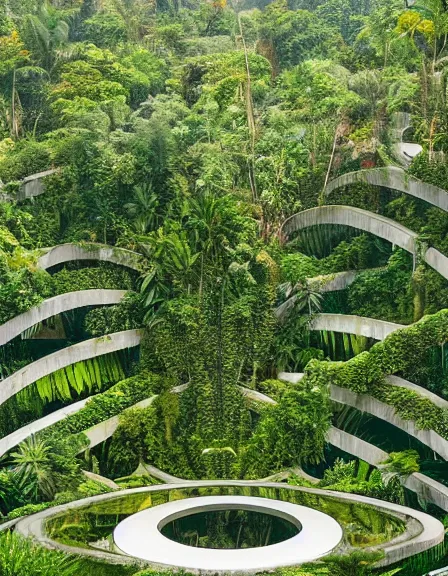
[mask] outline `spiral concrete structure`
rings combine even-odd
[[[126,267],[140,272],[145,261],[142,255],[126,249],[105,245],[90,243],[81,244],[67,243],[43,250],[43,254],[38,259],[38,267],[45,270],[57,265],[73,261],[81,261],[88,260],[108,262]]]
[[[126,291],[119,290],[95,289],[93,290],[84,290],[65,293],[43,301],[38,305],[23,313],[17,316],[0,326],[0,346],[5,344],[38,323],[62,313],[78,308],[90,306],[102,306],[118,304],[126,294]]]
[[[128,330],[84,341],[44,357],[26,366],[0,382],[0,405],[13,396],[38,380],[72,364],[106,354],[134,347],[139,344],[143,333],[139,330]]]
[[[340,176],[329,182],[325,190],[327,196],[339,188],[353,184],[362,183],[393,190],[407,194],[424,201],[447,212],[448,210],[448,192],[441,188],[424,182],[407,174],[403,169],[395,166],[387,166],[380,168],[375,168],[347,173]]]

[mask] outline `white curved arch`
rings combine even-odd
[[[140,342],[142,334],[141,330],[128,330],[84,341],[44,357],[26,366],[0,382],[0,405],[20,391],[40,379],[60,369],[75,363],[81,361],[113,352],[137,346]]]
[[[79,412],[87,403],[91,397],[90,397],[65,407],[50,414],[23,427],[0,439],[0,457],[31,436],[36,434],[41,431],[75,413]]]
[[[397,330],[406,326],[376,319],[353,315],[322,313],[312,318],[310,325],[310,330],[323,330],[344,333],[354,334],[371,338],[378,340],[383,340],[389,335]]]
[[[403,169],[395,166],[388,166],[381,168],[375,168],[364,170],[356,171],[344,174],[333,180],[327,185],[325,192],[327,195],[339,188],[357,183],[362,183],[391,189],[407,194],[425,201],[447,212],[448,212],[448,192],[441,188],[424,182],[407,174]]]
[[[100,306],[118,304],[128,291],[122,290],[95,289],[93,290],[84,290],[62,294],[49,299],[45,300],[38,305],[23,313],[0,326],[0,346],[5,344],[36,324],[44,320],[73,309],[89,306]]]
[[[419,251],[417,242],[418,234],[397,223],[390,219],[371,212],[349,206],[329,205],[309,209],[291,216],[281,225],[279,236],[288,239],[291,233],[313,226],[327,224],[335,224],[348,226],[368,232],[386,240],[413,254],[415,260]],[[431,246],[423,255],[423,260],[448,280],[448,258]]]
[[[95,260],[113,263],[139,271],[140,271],[144,260],[142,255],[132,251],[121,248],[106,245],[90,243],[78,244],[68,243],[46,249],[43,254],[38,258],[38,267],[42,269],[47,269],[60,264],[71,261],[84,260]]]
[[[416,242],[418,235],[414,232],[386,217],[364,210],[350,206],[332,205],[327,205],[309,209],[298,213],[292,216],[285,221],[280,230],[280,235],[288,238],[294,232],[313,226],[327,224],[334,224],[347,226],[368,232],[389,241],[394,244],[415,255],[418,247]]]
[[[395,112],[392,117],[392,126],[389,132],[390,138],[392,142],[392,152],[398,162],[407,167],[409,166],[414,158],[424,150],[420,144],[403,142],[404,133],[408,129],[412,127],[411,116],[409,112]]]

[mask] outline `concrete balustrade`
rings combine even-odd
[[[318,276],[313,278],[307,279],[307,284],[310,290],[322,293],[325,293],[343,290],[347,289],[354,281],[360,272],[355,270],[351,271],[346,271],[337,273]]]
[[[139,345],[143,333],[139,330],[128,330],[84,341],[44,357],[26,366],[0,382],[0,405],[23,389],[40,379],[72,364],[89,359]]]
[[[368,232],[384,239],[400,247],[413,254],[417,252],[417,239],[418,235],[405,227],[386,217],[355,207],[339,205],[329,205],[309,209],[293,215],[284,222],[280,230],[280,236],[289,240],[292,233],[314,226],[327,224],[347,226]]]
[[[127,291],[119,290],[96,290],[87,290],[65,293],[43,301],[39,305],[32,308],[28,311],[14,318],[0,326],[0,346],[5,344],[33,326],[47,319],[67,311],[88,306],[101,306],[118,304],[125,295]]]
[[[395,407],[380,401],[370,395],[362,394],[358,394],[346,388],[330,385],[330,394],[332,401],[354,408],[358,410],[372,415],[393,425],[419,440],[423,444],[427,446],[446,460],[448,460],[448,441],[432,430],[419,430],[413,420],[405,420],[396,413]]]
[[[392,117],[392,125],[389,131],[390,138],[392,142],[392,151],[397,161],[401,163],[403,166],[408,167],[414,158],[424,150],[420,144],[403,142],[404,132],[412,126],[411,119],[411,115],[407,112],[395,112]]]
[[[325,192],[328,195],[336,189],[358,183],[362,183],[394,190],[407,194],[429,203],[445,211],[448,211],[448,192],[436,186],[426,183],[407,174],[403,169],[393,166],[387,166],[387,167],[356,171],[344,174],[333,180],[327,186]]]
[[[440,408],[444,409],[448,409],[448,401],[442,398],[436,394],[424,388],[406,380],[397,376],[387,376],[386,379],[391,385],[404,388],[416,393],[425,398],[429,400],[435,405]]]
[[[85,407],[90,398],[87,398],[65,407],[23,427],[7,436],[0,439],[0,457],[5,454],[25,440],[30,437],[73,414],[78,412]]]
[[[57,265],[72,261],[85,260],[94,260],[108,262],[116,264],[139,271],[141,271],[144,260],[143,256],[135,252],[121,248],[98,244],[91,243],[79,244],[67,243],[44,250],[42,255],[38,260],[38,267],[42,269],[47,269]]]
[[[17,194],[17,201],[22,201],[26,199],[35,197],[40,195],[44,193],[46,189],[44,179],[59,172],[61,170],[57,168],[58,169],[53,169],[43,172],[31,175],[23,179],[19,190]]]
[[[402,325],[380,320],[353,315],[335,314],[328,314],[325,313],[314,316],[310,324],[310,330],[323,330],[341,333],[348,333],[363,336],[377,340],[383,340],[389,335],[397,330],[406,327]]]
[[[411,253],[414,257],[414,264],[419,252],[417,239],[418,234],[397,223],[392,220],[371,212],[349,206],[330,205],[313,208],[293,215],[284,222],[279,232],[280,237],[288,240],[293,233],[313,226],[331,224],[344,225],[371,233],[392,243]],[[422,255],[423,260],[448,280],[448,258],[434,248],[429,248]]]

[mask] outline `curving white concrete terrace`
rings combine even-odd
[[[448,212],[448,192],[441,188],[424,182],[407,174],[403,169],[395,166],[382,167],[356,171],[344,174],[333,180],[328,184],[325,191],[327,195],[339,188],[353,184],[362,183],[394,190],[404,193],[425,201],[443,210]]]
[[[353,283],[357,275],[362,271],[351,270],[353,271],[347,271],[331,274],[323,275],[307,279],[307,285],[311,290],[325,293],[343,290],[347,288]]]
[[[341,430],[331,427],[327,437],[329,443],[338,448],[358,458],[367,462],[373,466],[378,467],[388,458],[388,454],[375,446]],[[448,512],[448,487],[425,475],[420,473],[414,473],[407,477],[403,484],[407,488],[417,494],[422,500],[431,502],[443,510]]]
[[[392,126],[389,130],[390,138],[392,142],[392,151],[397,161],[401,163],[403,166],[408,167],[414,158],[423,151],[422,145],[404,142],[403,139],[405,131],[412,126],[411,117],[410,113],[406,112],[395,112],[392,117]]]
[[[408,389],[431,401],[435,405],[443,409],[448,409],[448,401],[442,398],[436,394],[422,387],[397,376],[392,375],[385,378],[391,385]]]
[[[59,172],[61,170],[57,168],[53,169],[31,175],[23,179],[19,190],[17,194],[17,201],[19,202],[29,198],[32,198],[40,195],[44,193],[46,189],[44,179]]]
[[[128,330],[84,341],[44,357],[26,366],[0,382],[0,405],[20,391],[41,378],[69,365],[92,358],[120,350],[134,347],[139,345],[142,334],[141,330]]]
[[[418,428],[413,420],[405,420],[396,413],[395,407],[380,401],[370,395],[362,394],[358,394],[346,388],[342,388],[334,385],[330,385],[330,396],[332,401],[348,406],[350,406],[358,410],[372,415],[391,424],[417,439],[423,444],[427,446],[446,460],[448,460],[448,441],[433,430],[423,430]]]
[[[448,258],[436,249],[431,247],[427,249],[423,256],[424,261],[435,270],[439,273],[445,278],[448,279]]]
[[[29,437],[41,431],[71,415],[80,411],[92,397],[89,397],[73,404],[69,405],[23,427],[0,439],[0,457]]]
[[[73,309],[89,306],[101,306],[118,304],[127,292],[123,290],[93,289],[95,290],[84,290],[66,293],[45,300],[36,306],[0,326],[0,346],[5,344],[36,324],[44,320]]]
[[[342,528],[337,521],[330,516],[315,509],[283,501],[249,496],[206,496],[173,501],[143,510],[126,518],[115,528],[113,537],[116,545],[125,554],[148,561],[153,565],[199,572],[227,573],[242,572],[247,574],[290,566],[296,566],[325,556],[337,547],[343,536]],[[245,510],[264,513],[285,519],[301,531],[291,538],[276,544],[254,548],[224,549],[200,548],[184,545],[167,538],[161,533],[161,529],[172,521],[194,514],[220,510]]]
[[[132,564],[135,559],[93,549],[77,548],[61,544],[51,539],[46,535],[45,528],[48,519],[65,512],[83,507],[94,505],[128,495],[158,491],[208,487],[254,487],[279,489],[278,483],[259,481],[228,481],[224,480],[204,481],[180,481],[176,484],[160,485],[131,489],[92,497],[51,508],[30,516],[17,519],[0,526],[0,530],[15,528],[17,532],[25,537],[34,539],[44,546],[113,563]],[[315,488],[309,488],[287,485],[282,485],[281,489],[296,491],[318,496],[326,496],[345,502],[363,504],[406,521],[408,526],[413,523],[413,530],[409,530],[405,537],[401,536],[378,548],[384,550],[385,556],[380,565],[389,565],[418,553],[429,549],[444,541],[444,529],[442,524],[436,519],[422,512],[398,505],[363,496],[347,493],[341,493]]]
[[[329,205],[309,209],[291,216],[282,225],[279,232],[279,236],[288,240],[291,234],[312,226],[327,224],[337,224],[351,227],[371,233],[396,245],[411,253],[414,257],[414,262],[420,251],[418,245],[418,234],[388,218],[365,210],[349,206]],[[448,280],[448,258],[436,249],[431,247],[421,254],[424,261]]]
[[[335,402],[353,407],[362,412],[368,413],[393,425],[419,440],[423,444],[427,446],[446,460],[448,460],[448,441],[433,430],[425,430],[419,429],[414,421],[404,419],[397,414],[394,407],[366,394],[358,394],[346,388],[339,387],[330,383],[330,397]],[[441,409],[448,409],[448,401],[417,385],[396,376],[387,376],[386,379],[392,386],[402,387],[416,393],[432,402]],[[280,372],[277,377],[284,381],[295,383],[299,382],[305,375],[301,373],[292,373]]]
[[[371,338],[378,340],[382,340],[395,331],[405,327],[406,326],[402,325],[375,319],[353,315],[333,314],[322,313],[317,315],[311,320],[310,327],[311,330],[323,330],[341,333],[348,333]]]
[[[143,256],[135,252],[126,249],[99,244],[89,243],[80,244],[68,243],[45,249],[40,252],[45,252],[38,258],[38,267],[42,269],[47,269],[60,264],[71,261],[84,260],[95,260],[113,263],[139,271],[141,271],[144,260]]]
[[[417,240],[418,234],[390,219],[372,212],[351,206],[335,205],[327,205],[313,208],[294,214],[283,223],[280,229],[280,236],[288,239],[292,233],[314,226],[326,224],[334,224],[348,226],[368,232],[384,239],[396,245],[413,254],[417,254]]]
[[[328,443],[358,458],[367,462],[373,466],[378,467],[388,458],[388,453],[373,445],[361,439],[331,425],[327,434],[327,439]],[[414,473],[408,477],[404,483],[404,486],[416,493],[422,498],[433,503],[443,510],[448,511],[448,488],[440,483],[420,473]],[[278,378],[295,383],[299,381],[303,376],[303,374],[297,373],[280,373]],[[331,385],[330,390],[332,400],[335,392],[346,390]],[[395,410],[392,407],[385,405],[389,409]],[[270,403],[274,402],[268,396]],[[442,437],[442,442],[447,442]],[[347,400],[344,396],[343,400]]]

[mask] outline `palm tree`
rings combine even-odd
[[[312,290],[308,284],[298,283],[294,285],[288,282],[280,285],[279,289],[285,301],[275,309],[275,316],[281,321],[283,321],[289,316],[293,309],[299,313],[307,309],[310,316],[321,311],[323,297],[321,293]]]
[[[55,487],[51,466],[51,452],[50,448],[45,442],[37,440],[33,435],[24,442],[21,443],[17,452],[12,453],[13,467],[13,471],[18,480],[19,487],[23,490],[24,495],[28,496],[34,501],[39,501],[42,497],[50,500],[54,497]]]
[[[76,576],[76,574],[84,573],[80,561],[63,553],[45,549],[29,540],[22,537],[13,532],[5,531],[0,535],[0,575],[5,576]]]
[[[57,50],[67,44],[69,37],[69,26],[63,19],[57,18],[57,14],[47,2],[43,2],[37,15],[31,14],[27,14],[24,18],[21,34],[25,41],[27,46],[31,46],[33,54],[45,70],[50,73],[61,56],[65,58],[65,55]]]
[[[137,185],[134,190],[134,198],[133,202],[126,204],[124,207],[127,213],[133,220],[133,225],[137,233],[143,235],[153,230],[158,226],[159,218],[157,211],[159,203],[157,194],[153,190],[152,185],[148,183],[149,184]]]

